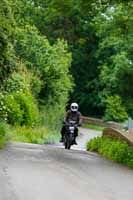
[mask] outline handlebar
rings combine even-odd
[[[74,124],[75,123],[64,122],[64,125],[68,126],[72,125],[76,127],[80,126],[81,125],[76,123]]]

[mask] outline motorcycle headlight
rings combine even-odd
[[[71,131],[74,131],[74,127],[69,127],[70,132]]]

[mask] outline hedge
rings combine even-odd
[[[116,162],[124,164],[128,166],[129,167],[133,168],[133,146],[129,146],[126,142],[120,140],[114,139],[104,136],[100,137],[97,137],[93,139],[90,140],[87,144],[87,150],[90,151],[94,151],[99,153],[107,158]]]

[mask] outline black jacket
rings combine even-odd
[[[77,111],[78,112],[73,112],[70,110],[68,111],[67,112],[64,119],[65,122],[74,121],[78,124],[81,124],[82,123],[81,114],[81,113]]]

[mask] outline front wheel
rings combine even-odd
[[[68,150],[70,150],[71,146],[72,145],[68,145]]]
[[[65,143],[65,149],[66,149],[70,150],[71,146],[71,145],[67,140]]]
[[[65,149],[67,149],[67,142],[65,142]]]

